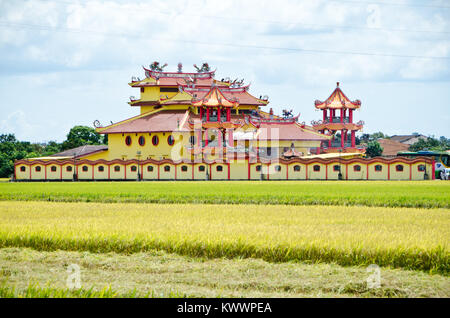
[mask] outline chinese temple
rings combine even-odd
[[[244,84],[244,80],[225,78],[217,79],[207,63],[195,68],[195,72],[183,72],[182,64],[173,72],[164,71],[165,65],[154,62],[148,68],[144,67],[145,78],[132,77],[129,85],[140,93],[139,97],[131,96],[128,105],[139,110],[137,115],[103,127],[99,121],[93,122],[97,132],[108,136],[108,146],[84,146],[47,157],[25,159],[16,161],[14,179],[26,181],[111,180],[270,180],[405,179],[420,179],[431,166],[431,161],[423,159],[408,160],[404,158],[382,159],[361,159],[362,150],[355,145],[355,132],[362,128],[363,122],[353,123],[353,110],[360,108],[360,101],[350,101],[338,86],[325,102],[316,101],[316,108],[323,110],[323,120],[308,126],[290,111],[284,110],[282,116],[274,115],[272,108],[266,110],[269,103],[267,96],[250,94],[250,86]],[[342,132],[339,145],[335,141],[336,132]]]

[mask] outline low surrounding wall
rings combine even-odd
[[[14,179],[18,181],[70,181],[76,179],[82,181],[120,180],[252,180],[338,180],[340,172],[342,180],[423,180],[427,178],[434,178],[434,163],[432,158],[420,157],[413,159],[398,157],[389,159],[380,157],[369,159],[358,158],[348,159],[281,159],[275,162],[244,159],[232,162],[204,162],[200,163],[184,162],[176,162],[167,159],[159,161],[150,159],[142,161],[134,160],[117,160],[107,161],[102,159],[93,161],[87,160],[26,160],[19,160],[15,162],[15,168]]]

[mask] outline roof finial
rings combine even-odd
[[[337,87],[339,87],[339,82],[337,82]]]

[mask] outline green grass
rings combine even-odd
[[[138,292],[136,289],[119,293],[119,292],[113,290],[109,287],[106,287],[100,290],[94,290],[92,287],[88,289],[82,288],[78,289],[58,288],[49,286],[41,287],[37,284],[30,284],[26,289],[18,289],[14,286],[9,286],[5,284],[2,287],[0,284],[0,298],[155,298],[159,297],[170,298],[184,298],[186,295],[174,293],[165,294],[158,295],[153,292],[148,292],[143,294]]]
[[[207,204],[256,204],[287,205],[351,205],[393,207],[438,208],[450,208],[450,182],[432,181],[294,181],[283,181],[189,182],[105,182],[21,183],[0,183],[0,200],[45,201],[67,202],[142,203],[184,203]]]
[[[446,297],[450,297],[450,278],[439,275],[429,275],[423,272],[398,269],[382,268],[380,274],[381,287],[372,289],[367,286],[368,273],[366,267],[344,267],[334,264],[309,264],[296,262],[272,263],[257,259],[226,259],[222,258],[210,259],[182,256],[161,251],[152,251],[128,255],[124,254],[56,251],[51,252],[37,251],[27,248],[0,248],[0,297]],[[66,284],[68,274],[67,267],[71,264],[77,264],[80,268],[80,280],[82,286],[89,286],[78,290],[68,290]]]
[[[333,263],[345,266],[377,264],[381,266],[387,266],[418,270],[448,275],[450,268],[450,209],[381,208],[377,207],[297,206],[246,205],[150,204],[132,204],[29,202],[5,201],[0,203],[0,247],[30,247],[43,251],[62,250],[123,253],[128,254],[157,249],[194,257],[259,258],[273,262],[302,261]]]

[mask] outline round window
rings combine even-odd
[[[175,141],[173,136],[171,134],[169,137],[168,135],[167,141],[170,146],[171,146],[173,145]]]
[[[154,146],[158,145],[159,141],[159,140],[158,136],[154,135],[152,138],[152,143]]]
[[[132,142],[132,140],[130,136],[128,136],[125,138],[125,142],[127,146],[130,146]]]
[[[144,146],[145,144],[145,138],[144,136],[140,136],[138,140],[140,146]]]

